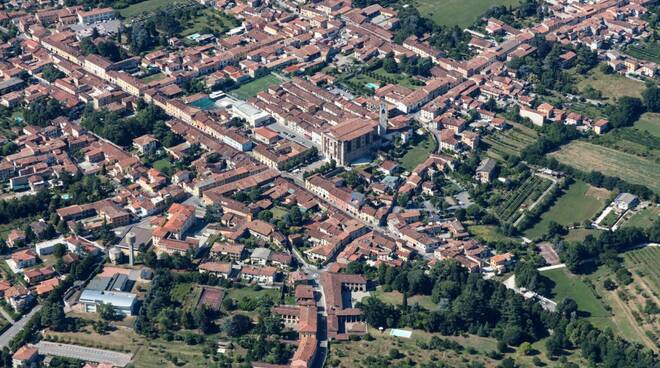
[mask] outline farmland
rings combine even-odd
[[[412,3],[419,11],[421,15],[432,20],[438,25],[466,27],[472,24],[484,13],[491,7],[500,5],[511,6],[515,6],[519,4],[521,0],[494,0],[490,1],[476,0],[417,0]]]
[[[660,216],[660,208],[656,207],[651,207],[640,210],[628,219],[626,221],[623,225],[625,227],[636,227],[647,228],[651,226]]]
[[[645,185],[657,193],[660,193],[660,164],[647,159],[606,147],[589,143],[584,141],[574,141],[569,144],[564,146],[558,151],[550,155],[563,163],[574,167],[577,169],[587,172],[594,170],[606,175],[619,177],[631,183]]]
[[[567,225],[575,223],[580,223],[593,217],[603,209],[610,194],[607,190],[593,187],[584,182],[578,181],[573,184],[559,197],[551,208],[542,215],[540,221],[533,227],[525,232],[526,237],[533,239],[540,236],[546,232],[550,221],[554,221],[562,225]]]
[[[513,124],[513,128],[486,137],[482,140],[490,147],[487,152],[487,156],[500,161],[504,160],[506,156],[514,155],[518,156],[523,149],[535,141],[538,135],[534,130],[519,124]]]
[[[641,121],[636,126],[617,129],[607,134],[597,137],[593,142],[616,150],[622,152],[632,154],[651,161],[660,162],[660,136],[655,134],[655,130],[660,130],[660,120],[657,114],[646,114]]]
[[[649,134],[658,138],[660,138],[660,113],[644,113],[640,118],[634,125],[634,128]]]
[[[496,209],[495,214],[503,221],[513,223],[521,214],[520,210],[525,208],[531,204],[542,195],[545,190],[551,185],[550,181],[535,175],[532,175],[515,190],[508,195],[505,199]]]

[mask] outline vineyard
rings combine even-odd
[[[513,223],[520,215],[519,209],[532,203],[541,196],[546,189],[551,185],[551,182],[534,175],[527,179],[524,183],[506,197],[506,198],[496,209],[497,216],[503,221]]]
[[[488,144],[489,148],[486,154],[492,158],[501,161],[507,156],[517,156],[526,147],[535,141],[537,136],[535,131],[523,126],[514,126],[513,128],[506,131],[485,137],[483,141]]]
[[[639,45],[632,45],[627,48],[626,51],[627,54],[635,58],[651,61],[656,63],[660,63],[660,47],[656,44],[641,44]]]

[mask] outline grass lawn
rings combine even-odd
[[[165,78],[166,76],[165,74],[158,72],[160,73],[157,73],[153,74],[141,79],[142,82],[146,84],[150,83],[151,82],[160,80]]]
[[[466,27],[472,24],[482,16],[489,8],[500,5],[513,6],[520,4],[520,0],[492,0],[488,1],[484,0],[417,0],[412,3],[418,9],[422,16],[432,19],[436,23],[442,25]]]
[[[644,113],[636,123],[635,121],[634,127],[638,129],[654,136],[660,138],[660,113]]]
[[[551,298],[558,303],[567,298],[571,298],[577,303],[579,311],[585,314],[596,326],[603,327],[611,325],[610,315],[601,303],[595,296],[593,292],[579,276],[571,274],[566,268],[561,268],[541,272],[542,275],[550,279],[554,283]]]
[[[156,169],[160,171],[166,171],[172,168],[173,166],[170,160],[166,159],[161,159],[154,162],[153,162],[152,166]]]
[[[601,92],[604,98],[610,99],[623,96],[641,97],[641,92],[646,88],[643,82],[636,81],[619,74],[604,74],[601,70],[599,66],[589,71],[586,76],[577,76],[578,79],[582,79],[577,82],[577,89],[582,92],[588,85]]]
[[[603,230],[593,229],[571,229],[566,236],[562,238],[567,241],[578,242],[584,241],[587,235],[592,235],[597,238],[602,231]]]
[[[568,188],[563,195],[558,198],[553,206],[541,216],[541,220],[533,227],[527,230],[524,235],[533,240],[546,232],[550,221],[554,221],[562,225],[568,225],[576,222],[580,223],[585,220],[590,219],[603,209],[610,194],[607,190],[593,187],[582,181],[577,181]]]
[[[602,146],[593,144],[583,141],[575,141],[563,146],[560,150],[551,154],[551,156],[564,163],[586,172],[594,170],[600,172],[605,175],[620,177],[631,183],[645,185],[657,193],[660,193],[660,164],[638,156]]]
[[[466,352],[459,353],[449,350],[443,351],[422,349],[417,343],[427,342],[434,336],[456,341],[466,347],[471,347],[482,353],[496,349],[496,343],[494,339],[470,335],[466,337],[460,336],[443,336],[431,334],[420,330],[414,330],[410,339],[389,336],[390,330],[380,332],[372,328],[369,333],[374,337],[373,341],[360,341],[332,342],[329,348],[329,353],[326,366],[337,368],[349,368],[367,366],[362,363],[366,357],[388,357],[390,349],[397,349],[403,356],[399,359],[390,360],[391,366],[396,367],[409,358],[415,362],[417,366],[440,361],[452,367],[465,366],[464,359],[468,359],[473,362],[479,362],[489,367],[495,365],[495,361],[482,355],[470,355]]]
[[[164,6],[172,5],[172,0],[147,0],[145,1],[139,2],[131,5],[123,9],[119,10],[120,15],[125,18],[130,18],[135,17],[144,13],[152,12]]]
[[[411,171],[418,165],[428,158],[431,153],[435,152],[437,146],[434,138],[431,133],[427,133],[423,140],[419,141],[419,143],[409,148],[402,158],[399,160],[401,165],[408,171]]]
[[[281,207],[274,207],[270,210],[273,215],[273,218],[278,219],[278,220],[283,218],[288,212],[289,211],[285,208]]]
[[[279,300],[280,292],[278,289],[262,289],[258,291],[251,287],[246,287],[239,288],[231,288],[226,290],[225,298],[228,297],[236,300],[240,300],[246,297],[253,298],[257,298],[265,296],[269,296],[276,300]]]
[[[273,74],[270,74],[241,85],[229,93],[240,99],[245,100],[256,95],[260,92],[265,90],[271,85],[278,85],[282,83],[281,79]]]
[[[388,292],[384,292],[380,287],[371,293],[371,297],[372,296],[376,297],[384,302],[395,305],[401,305],[403,301],[403,296],[400,292],[396,291]],[[408,305],[419,304],[420,306],[429,310],[434,310],[438,307],[432,300],[431,296],[423,295],[416,295],[408,298]]]
[[[238,22],[233,18],[226,14],[212,9],[203,9],[198,16],[193,19],[187,24],[183,25],[185,29],[181,32],[181,36],[184,37],[196,33],[200,33],[205,30],[209,30],[216,35],[220,35],[237,26]]]
[[[201,295],[202,289],[199,287],[190,283],[179,283],[169,292],[173,300],[180,302],[184,309],[191,309],[195,307]]]
[[[390,73],[386,71],[381,67],[370,72],[365,72],[357,75],[351,78],[352,81],[361,85],[366,86],[369,82],[380,87],[388,83],[397,84],[408,88],[415,89],[420,87],[419,85],[415,85],[415,79],[403,73]]]
[[[507,236],[499,230],[498,226],[492,225],[472,225],[468,227],[468,232],[477,238],[479,238],[488,243],[505,241],[518,241],[515,239]]]
[[[656,207],[649,207],[635,213],[630,219],[623,223],[623,227],[636,227],[647,228],[653,225],[654,221],[659,218],[660,214],[660,208]]]

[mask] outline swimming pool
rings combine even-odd
[[[212,110],[216,108],[217,108],[215,101],[208,97],[203,98],[190,103],[190,105],[198,108],[204,110]]]
[[[367,88],[375,90],[379,88],[379,86],[378,85],[371,82],[367,83],[366,86]]]

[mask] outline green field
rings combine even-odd
[[[595,237],[599,237],[599,234],[603,232],[603,230],[593,229],[572,229],[562,238],[567,241],[578,242],[583,242],[587,235],[591,235]]]
[[[584,141],[574,141],[560,148],[562,149],[550,155],[563,163],[574,167],[585,172],[596,171],[600,172],[605,175],[613,176],[617,176],[631,183],[645,185],[657,193],[660,193],[660,164],[644,158],[606,147],[589,143]]]
[[[374,84],[380,87],[389,83],[396,84],[412,89],[419,88],[419,85],[416,85],[415,79],[403,73],[389,73],[384,70],[383,67],[381,67],[372,71],[367,71],[356,75],[349,79],[352,81],[364,86],[368,83]]]
[[[649,287],[652,291],[656,298],[660,297],[660,247],[649,247],[651,246],[631,251],[625,253],[624,257],[626,265],[631,271],[640,271],[644,276],[644,282],[647,282]]]
[[[636,227],[647,228],[651,226],[660,216],[660,207],[650,207],[639,211],[632,216],[622,225],[625,227]]]
[[[466,27],[471,25],[483,15],[490,7],[503,5],[508,6],[515,6],[520,4],[520,0],[493,0],[489,1],[479,0],[416,0],[412,3],[419,11],[422,16],[432,19],[435,23],[440,25]]]
[[[154,81],[160,80],[166,78],[166,75],[162,73],[156,73],[151,75],[150,75],[141,79],[142,82],[146,84],[147,84]]]
[[[160,171],[165,172],[169,170],[173,167],[173,165],[169,159],[161,159],[154,162],[153,161],[152,167]]]
[[[637,126],[616,129],[606,134],[597,137],[591,142],[614,149],[620,152],[631,154],[650,161],[660,162],[660,137],[648,132],[656,127],[652,124],[656,123],[660,125],[660,121],[650,119]]]
[[[371,296],[375,297],[383,301],[383,302],[395,305],[401,305],[403,301],[403,295],[397,291],[385,292],[379,288],[372,292]],[[434,310],[438,307],[432,300],[431,296],[423,295],[415,295],[408,298],[408,305],[420,304],[418,305],[429,310]]]
[[[269,74],[265,76],[251,81],[250,81],[231,91],[230,93],[239,99],[246,100],[251,97],[256,96],[259,92],[264,91],[271,85],[278,85],[282,83],[282,80],[274,74]]]
[[[196,33],[204,33],[209,32],[217,36],[218,36],[239,25],[239,24],[235,19],[224,13],[211,9],[205,9],[194,18],[186,24],[184,26],[185,29],[181,32],[181,36],[184,37]]]
[[[601,92],[603,97],[610,99],[625,96],[641,97],[641,93],[645,88],[644,83],[631,79],[619,74],[604,74],[599,67],[595,67],[584,76],[577,76],[576,78],[580,79],[576,85],[579,91],[582,92],[588,85]]]
[[[584,282],[579,276],[571,274],[566,268],[560,268],[541,272],[542,275],[550,279],[554,284],[551,293],[551,299],[558,303],[567,298],[570,298],[576,301],[579,311],[585,314],[596,326],[603,327],[611,325],[610,315],[601,303],[595,296],[593,292]]]
[[[656,43],[643,43],[645,44],[633,45],[629,46],[626,50],[627,54],[635,58],[651,61],[656,63],[660,63],[660,46]]]
[[[489,148],[486,154],[488,156],[499,161],[504,161],[506,156],[518,156],[522,150],[536,140],[538,135],[534,130],[523,125],[513,123],[513,128],[487,136],[482,140],[487,144]]]
[[[119,10],[120,15],[125,18],[130,18],[135,17],[144,13],[149,13],[155,11],[164,6],[168,6],[174,3],[170,0],[148,0],[140,2],[131,5],[123,9]]]
[[[533,227],[525,232],[526,236],[531,239],[535,239],[543,234],[547,231],[550,221],[554,221],[562,225],[568,225],[574,223],[580,223],[593,217],[603,209],[609,197],[609,192],[604,189],[597,189],[581,181],[577,181],[568,188],[563,195],[559,197],[551,208],[542,215],[540,221]]]
[[[399,161],[402,166],[408,171],[411,171],[418,165],[428,158],[431,153],[435,152],[436,148],[437,148],[435,140],[432,134],[427,133],[424,138],[415,145],[409,148],[407,151]]]
[[[635,121],[634,128],[639,130],[652,135],[660,139],[660,113],[644,113],[636,123]]]
[[[259,298],[265,296],[271,296],[275,301],[279,300],[280,293],[278,289],[266,289],[256,290],[252,287],[246,287],[239,288],[232,288],[226,289],[225,297],[228,297],[236,300],[240,300],[246,297],[251,298]]]
[[[519,241],[519,240],[509,237],[502,233],[498,226],[492,225],[468,225],[468,231],[471,235],[484,241],[490,243],[494,242],[498,242]]]
[[[387,357],[391,349],[396,349],[404,356],[399,359],[393,359],[389,360],[392,367],[402,366],[407,359],[411,359],[418,366],[440,361],[451,367],[467,367],[466,359],[472,362],[479,362],[488,367],[494,367],[495,363],[492,359],[485,357],[483,353],[496,349],[496,343],[495,339],[470,335],[466,337],[460,336],[443,336],[435,334],[431,334],[421,330],[412,330],[411,338],[399,338],[390,335],[390,329],[381,332],[371,327],[369,332],[374,339],[370,341],[364,340],[360,341],[332,342],[329,348],[329,354],[325,366],[335,368],[347,368],[366,367],[368,363],[364,362],[367,357]],[[482,354],[469,356],[467,352],[457,353],[449,349],[444,351],[424,349],[418,345],[422,342],[427,342],[434,336],[455,341],[467,348],[471,347]],[[372,363],[371,367],[379,366]]]

